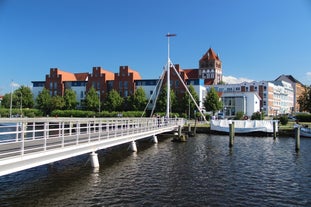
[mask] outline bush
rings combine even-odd
[[[55,110],[51,112],[51,116],[58,117],[93,117],[97,114],[95,112],[91,111],[75,110]]]
[[[251,119],[252,120],[262,120],[262,114],[260,112],[256,112],[252,114]]]
[[[37,109],[30,109],[26,108],[22,110],[22,116],[25,117],[36,117],[41,116],[43,115],[41,111]],[[3,109],[0,109],[0,116],[3,117],[9,117],[10,115],[10,109],[5,108],[1,108]],[[21,110],[19,109],[14,108],[13,110],[12,108],[12,115],[14,116],[18,116],[18,118],[21,114]]]
[[[301,114],[297,114],[295,115],[297,120],[301,122],[311,122],[311,114],[305,113],[299,113]]]
[[[237,112],[234,118],[234,120],[243,120],[244,118],[244,112],[240,111],[238,112]]]
[[[287,115],[283,115],[279,117],[280,124],[282,125],[286,125],[288,122],[288,116]]]

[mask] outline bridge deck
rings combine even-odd
[[[10,119],[2,118],[0,121],[0,176],[34,167],[87,153],[95,152],[98,150],[134,141],[166,132],[176,130],[177,127],[183,125],[183,119],[168,119],[146,118],[67,118],[30,118],[32,119],[22,118]]]

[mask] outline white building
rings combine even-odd
[[[258,82],[254,81],[252,82],[245,82],[238,84],[227,84],[219,85],[207,86],[208,91],[210,87],[214,87],[216,91],[220,93],[222,97],[226,97],[226,94],[229,93],[232,95],[239,97],[243,96],[242,94],[246,92],[252,92],[256,93],[260,98],[260,103],[259,110],[254,106],[250,106],[255,108],[253,112],[264,111],[265,115],[274,115],[291,113],[293,106],[294,92],[291,84],[285,81],[262,81]],[[244,112],[248,109],[245,107]],[[251,112],[248,110],[248,114]]]
[[[223,110],[226,117],[233,117],[235,116],[237,112],[243,112],[243,114],[249,117],[251,117],[253,113],[258,112],[260,112],[260,102],[261,98],[259,97],[258,93],[254,92],[237,92],[239,93],[233,92],[228,92],[223,94],[221,98],[223,103]]]

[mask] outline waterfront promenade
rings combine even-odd
[[[150,137],[156,142],[156,135],[167,132],[177,130],[179,126],[184,126],[184,119],[144,118],[30,118],[32,119],[24,118],[0,119],[0,176],[42,165],[73,157],[84,154],[90,153],[90,158],[93,167],[99,167],[96,151],[126,143],[129,143],[132,150],[137,151],[135,141]]]

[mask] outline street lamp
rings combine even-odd
[[[18,87],[19,86],[16,82],[15,84],[12,80],[11,85],[11,89],[10,104],[10,118],[12,118],[12,100],[13,96],[12,98],[13,94],[13,87]]]
[[[17,91],[20,93],[20,101],[21,101],[20,105],[21,117],[23,116],[22,107],[23,107],[22,102],[23,101],[22,92],[21,91]]]
[[[98,99],[99,97],[98,104],[99,104],[98,108],[99,114],[100,112],[100,107],[101,103],[100,96],[100,91],[98,91]]]

